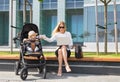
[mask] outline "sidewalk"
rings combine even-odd
[[[47,73],[47,77],[46,79],[42,79],[40,75],[35,72],[29,72],[29,74],[26,80],[24,81],[21,80],[19,75],[17,76],[13,73],[15,72],[11,72],[7,71],[7,72],[0,71],[0,82],[120,82],[120,76],[114,75],[98,75],[84,74],[78,74],[68,73],[64,73],[62,77],[60,77],[56,76],[56,73],[55,72]]]

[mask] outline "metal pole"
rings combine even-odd
[[[98,9],[97,0],[95,2],[95,10],[96,22],[96,42],[97,52],[97,56],[99,53],[99,48],[98,35],[98,25],[97,27],[98,23]]]
[[[28,0],[26,0],[26,2],[30,7],[30,23],[32,23],[32,6]]]
[[[24,0],[23,3],[23,24],[27,23],[26,22],[26,0]]]
[[[115,25],[114,23],[115,35],[115,42],[116,54],[118,54],[118,44],[117,31],[117,22],[116,9],[116,0],[114,0],[114,21]]]
[[[32,5],[30,5],[30,23],[32,23]]]
[[[11,50],[10,52],[12,55],[13,51],[13,28],[11,28]],[[13,0],[11,0],[11,25],[13,25]]]

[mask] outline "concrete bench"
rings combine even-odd
[[[85,57],[78,59],[74,57],[70,57],[69,59],[68,57],[68,61],[91,61],[96,62],[94,61],[99,62],[120,62],[120,58],[114,57],[115,58],[111,58],[97,57]],[[19,60],[19,56],[11,55],[2,55],[1,57],[0,55],[0,60]],[[54,56],[45,56],[45,60],[56,60],[58,59]],[[35,57],[26,57],[28,59],[32,59],[30,60],[38,59]]]
[[[72,57],[68,58],[68,60],[72,70],[72,73],[88,74],[120,74],[120,58],[110,58],[94,57],[82,57],[84,58],[76,59],[75,57]],[[14,69],[15,62],[19,60],[19,56],[11,55],[3,55],[1,56],[0,57],[0,63],[1,67],[0,70],[5,71],[9,68],[9,70],[10,68],[12,72]],[[55,56],[47,57],[49,56],[45,57],[45,59],[47,62],[47,69],[48,73],[50,70],[50,72],[54,70],[55,71],[57,72],[58,64],[57,58]],[[34,57],[28,57],[29,59],[33,60],[37,59]],[[66,72],[64,68],[64,64],[63,67],[63,72]]]

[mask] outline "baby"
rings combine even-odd
[[[39,51],[39,46],[38,48],[39,44],[39,39],[42,39],[42,35],[37,36],[37,32],[36,34],[33,30],[28,33],[28,38],[26,39],[27,38],[23,39],[23,42],[25,42],[29,44],[29,46],[28,44],[26,49],[28,50],[26,51],[35,52]]]

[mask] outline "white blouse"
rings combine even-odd
[[[49,42],[52,42],[56,40],[57,40],[58,37],[69,37],[70,38],[70,42],[69,47],[70,49],[73,45],[73,43],[72,38],[70,32],[65,31],[67,32],[63,33],[59,32],[55,34],[50,38],[46,37],[47,38],[43,39]]]

